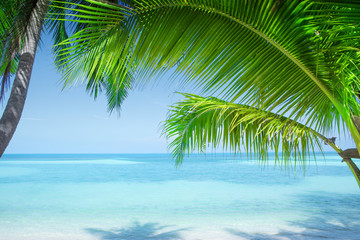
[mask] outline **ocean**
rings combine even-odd
[[[199,240],[282,239],[360,239],[360,189],[346,164],[334,153],[325,153],[325,158],[319,153],[316,161],[310,160],[305,171],[300,167],[295,168],[274,165],[271,160],[266,164],[259,164],[256,159],[225,154],[191,155],[186,158],[181,166],[176,167],[168,154],[49,154],[5,155],[0,161],[0,240],[148,240]]]

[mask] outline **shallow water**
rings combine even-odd
[[[0,161],[0,240],[46,240],[50,239],[59,240],[71,239],[88,240],[140,240],[149,239],[164,240],[273,239],[359,239],[360,231],[360,191],[349,169],[335,154],[326,153],[325,160],[319,155],[316,165],[312,162],[308,165],[305,176],[300,168],[295,175],[292,170],[287,171],[271,164],[263,167],[253,160],[240,160],[232,155],[192,155],[186,159],[181,167],[177,168],[166,154],[49,155],[7,155]]]

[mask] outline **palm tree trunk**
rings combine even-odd
[[[35,56],[44,20],[49,6],[50,0],[38,0],[35,8],[31,15],[26,31],[26,35],[24,41],[20,57],[16,74],[9,99],[0,121],[0,157],[1,157],[9,143],[17,127],[19,121],[21,117],[24,106],[32,71]]]

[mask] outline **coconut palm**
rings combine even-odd
[[[174,147],[174,155],[180,162],[184,152],[203,148],[204,143],[212,142],[215,147],[220,141],[219,133],[223,133],[221,142],[235,151],[239,149],[239,141],[243,139],[249,151],[258,153],[263,160],[270,149],[284,153],[275,155],[287,164],[291,160],[303,160],[322,139],[339,151],[359,180],[358,170],[351,158],[356,158],[360,149],[359,62],[359,20],[360,4],[354,0],[345,1],[309,0],[225,0],[139,0],[129,1],[126,6],[118,7],[101,2],[86,0],[94,4],[91,9],[84,6],[76,12],[78,19],[89,25],[62,43],[70,46],[57,52],[67,85],[81,80],[90,85],[95,94],[100,90],[102,81],[106,78],[109,85],[108,94],[126,96],[126,86],[145,83],[170,69],[174,71],[173,80],[178,80],[185,84],[190,83],[207,94],[217,96],[232,104],[248,108],[254,120],[246,118],[245,123],[223,109],[217,112],[220,123],[201,114],[197,115],[198,107],[204,100],[196,97],[191,107],[175,106],[175,110],[165,125],[167,135],[176,139],[169,145]],[[343,151],[324,137],[331,130],[339,131],[343,129],[353,137],[357,150]],[[185,126],[191,126],[192,131],[182,132]],[[256,118],[257,114],[261,115],[267,121]],[[203,115],[206,120],[194,121]],[[224,115],[229,122],[223,124]],[[244,130],[235,134],[236,129]],[[222,105],[216,100],[215,105]]]
[[[65,28],[65,22],[57,19],[63,19],[65,13],[68,6],[67,2],[86,6],[91,8],[92,3],[83,0],[61,2],[48,0],[7,0],[0,2],[0,75],[2,78],[0,90],[0,101],[4,99],[4,95],[7,88],[10,84],[10,75],[15,74],[10,95],[6,106],[0,121],[0,157],[1,157],[9,143],[19,123],[24,106],[31,76],[32,68],[36,52],[40,39],[40,35],[45,26],[51,33],[55,42],[54,52],[59,51],[70,46],[65,44],[57,45],[68,37],[67,32],[67,28],[77,31],[88,25],[80,22],[75,22],[69,23]],[[108,0],[106,4],[118,6],[117,0]],[[112,102],[114,108],[120,104],[116,97]],[[51,20],[45,20],[47,14],[51,15]],[[102,84],[105,88],[109,88],[104,80]],[[76,16],[71,16],[70,20],[77,20]],[[108,95],[113,97],[114,93]]]
[[[3,77],[1,87],[0,98],[4,98],[4,92],[6,87],[9,83],[10,74],[16,72],[14,81],[8,102],[0,120],[0,156],[2,155],[9,143],[14,133],[20,119],[23,110],[28,88],[35,56],[44,20],[51,0],[25,1],[2,1],[0,5],[1,9],[0,19],[1,23],[0,37],[1,36],[0,46],[1,60],[0,64],[1,74]]]

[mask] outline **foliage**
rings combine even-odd
[[[155,78],[171,68],[175,69],[173,79],[186,84],[191,82],[208,94],[218,96],[228,101],[268,114],[272,112],[282,119],[286,116],[289,122],[301,122],[303,126],[325,135],[329,130],[347,128],[360,150],[360,135],[354,123],[355,116],[359,116],[359,70],[357,66],[359,62],[359,20],[360,4],[356,1],[324,1],[234,0],[219,1],[215,0],[137,0],[121,3],[117,6],[100,1],[83,0],[91,5],[73,4],[68,9],[68,17],[76,17],[76,21],[83,24],[83,28],[61,43],[68,46],[57,51],[59,67],[63,71],[65,84],[72,84],[78,81],[85,81],[96,95],[104,82],[108,83],[108,95],[115,94],[120,101],[110,101],[110,108],[117,106],[127,96],[127,91],[135,84],[144,84],[150,79]],[[282,150],[288,155],[293,151],[298,157],[310,152],[312,144],[317,138],[308,137],[301,140],[286,142]],[[256,152],[264,153],[270,148],[279,146],[266,140],[262,145],[255,141],[255,147],[247,149]],[[248,142],[251,137],[260,139],[260,134],[244,135]],[[218,142],[216,135],[211,135],[206,141]],[[174,152],[180,160],[182,153],[175,146]],[[194,135],[186,140],[196,142],[200,139]],[[269,130],[265,128],[259,130],[256,125],[252,128],[261,133]],[[275,136],[284,137],[281,126]],[[202,142],[197,142],[197,147],[202,148]],[[183,114],[185,120],[189,115]],[[232,146],[229,141],[224,143]],[[179,148],[183,150],[192,148]]]
[[[232,152],[241,152],[241,148],[244,146],[248,153],[254,152],[259,154],[259,161],[266,161],[268,157],[268,149],[275,149],[276,162],[280,159],[290,159],[293,150],[295,159],[299,158],[304,165],[307,156],[305,154],[317,147],[321,148],[321,141],[324,137],[311,129],[286,117],[246,105],[231,103],[212,97],[206,98],[191,94],[184,94],[185,100],[177,103],[172,109],[168,119],[165,123],[164,130],[168,138],[175,138],[170,145],[173,149],[174,158],[176,158],[178,165],[183,160],[183,153],[193,151],[196,149],[204,150],[209,143],[214,148],[222,145]],[[280,152],[282,157],[278,157]],[[290,161],[285,161],[285,165]]]
[[[126,98],[128,90],[132,87],[132,74],[124,69],[122,60],[112,59],[112,54],[109,50],[104,54],[104,45],[111,46],[111,50],[117,53],[122,49],[117,47],[116,39],[119,35],[112,35],[111,26],[117,25],[120,18],[129,11],[125,3],[122,5],[115,4],[116,1],[106,1],[106,4],[101,1],[89,1],[81,0],[75,2],[67,3],[67,1],[53,1],[52,10],[49,14],[49,20],[54,22],[53,28],[56,29],[60,27],[65,29],[65,22],[60,20],[70,21],[71,29],[76,33],[69,38],[65,36],[60,36],[56,38],[58,43],[54,48],[56,55],[56,62],[59,69],[63,71],[65,82],[65,86],[70,82],[76,85],[76,79],[87,78],[87,90],[97,97],[99,92],[105,89],[108,100],[109,110],[111,111],[116,108],[120,108],[122,101]],[[99,62],[105,63],[105,61],[112,61],[111,69]],[[108,33],[101,28],[107,28]],[[79,34],[82,37],[78,38]]]

